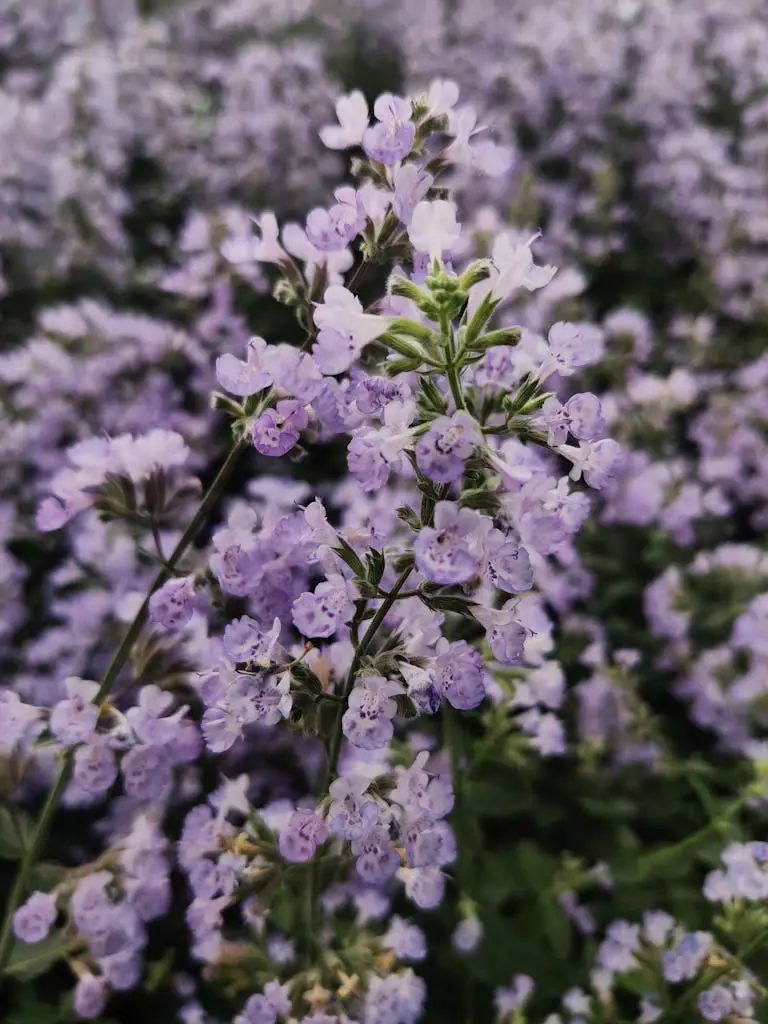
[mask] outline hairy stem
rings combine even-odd
[[[247,443],[241,439],[235,443],[174,550],[153,581],[143,602],[106,669],[92,703],[99,704],[104,701],[125,663],[146,621],[150,598],[154,592],[168,580],[205,521],[221,493]],[[13,943],[13,914],[26,895],[32,870],[45,842],[50,826],[70,778],[74,759],[75,747],[69,747],[63,755],[57,777],[48,795],[28,846],[23,854],[6,909],[0,934],[0,983],[9,959]]]

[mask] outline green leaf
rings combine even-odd
[[[71,940],[67,938],[62,930],[56,930],[39,943],[27,944],[16,942],[12,950],[11,956],[4,973],[21,981],[32,980],[46,971],[58,960],[65,956],[70,947]]]
[[[3,805],[0,809],[0,858],[8,860],[17,860],[22,857],[31,840],[33,825],[31,819],[20,811]]]
[[[547,888],[556,871],[557,863],[553,857],[545,852],[533,842],[523,841],[518,846],[516,852],[516,858],[519,869],[522,875],[528,882],[531,888],[538,892]]]
[[[570,955],[572,940],[572,930],[571,925],[564,911],[555,898],[551,896],[546,896],[541,901],[542,927],[556,956],[562,960],[566,960]]]

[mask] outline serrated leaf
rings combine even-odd
[[[381,551],[372,548],[366,555],[367,571],[366,575],[368,582],[374,585],[378,585],[382,579],[386,565],[385,557]]]
[[[56,930],[40,942],[32,944],[16,942],[13,947],[9,960],[4,973],[21,981],[32,980],[46,971],[57,961],[66,955],[71,945],[71,940],[67,938],[62,930]]]
[[[293,666],[291,671],[294,679],[299,686],[315,694],[322,694],[324,691],[322,682],[312,670],[312,669],[303,662],[299,662]]]
[[[455,596],[447,595],[426,596],[422,595],[421,598],[427,606],[436,611],[454,612],[463,615],[467,615],[475,603],[468,599]]]
[[[333,550],[341,557],[352,570],[355,575],[365,579],[366,573],[364,564],[358,555],[345,539],[339,535],[339,546]]]

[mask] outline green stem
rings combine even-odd
[[[458,369],[453,363],[449,363],[446,369],[446,374],[454,401],[458,410],[466,410],[466,405],[462,390]]]
[[[143,602],[106,669],[92,703],[102,704],[125,663],[144,625],[151,595],[167,581],[206,519],[221,493],[247,443],[241,439],[235,443],[166,564],[155,577]],[[48,795],[29,844],[22,857],[7,906],[0,935],[0,984],[11,952],[13,941],[13,914],[26,895],[32,870],[45,842],[51,823],[70,778],[76,748],[70,746],[62,757],[58,775]]]
[[[363,658],[377,634],[386,616],[393,606],[412,571],[412,565],[402,571],[386,598],[382,602],[371,620],[368,628],[355,652],[341,695],[343,703],[339,710],[333,733],[330,740],[328,757],[327,778],[323,787],[324,792],[336,773],[340,751],[342,734],[341,719]]]

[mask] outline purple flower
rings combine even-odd
[[[224,650],[233,663],[256,662],[268,666],[281,629],[280,620],[276,618],[268,635],[264,633],[259,623],[251,617],[245,615],[228,624],[224,631],[223,640]]]
[[[535,418],[548,432],[548,444],[552,446],[565,444],[569,432],[579,440],[592,440],[598,438],[605,428],[605,422],[602,416],[600,400],[594,394],[587,392],[574,395],[563,406],[555,396],[551,396],[544,402],[540,414]]]
[[[122,757],[121,768],[124,778],[125,791],[129,796],[146,801],[158,800],[170,785],[172,778],[171,768],[168,763],[164,748],[143,744],[139,744]]]
[[[91,1019],[100,1015],[103,1011],[106,1000],[106,983],[104,977],[98,977],[88,972],[80,975],[75,989],[74,1002],[75,1012],[82,1018]]]
[[[473,953],[481,941],[483,934],[483,927],[481,922],[477,916],[472,915],[463,919],[458,925],[454,931],[452,938],[452,944],[457,951],[468,954]]]
[[[486,575],[490,583],[499,590],[513,594],[524,593],[533,587],[533,572],[528,551],[509,536],[505,536],[501,531],[494,530],[486,538],[485,547]]]
[[[306,592],[293,601],[292,614],[294,625],[305,637],[327,637],[332,635],[346,623],[354,615],[354,597],[356,593],[354,586],[338,574],[331,574],[326,581],[318,585],[313,593]]]
[[[40,718],[40,710],[36,707],[23,703],[15,692],[8,690],[0,690],[0,744],[12,746],[23,738],[31,724]]]
[[[665,951],[662,958],[662,970],[665,979],[672,983],[689,980],[695,977],[711,945],[711,937],[708,933],[699,932],[685,934],[673,948]]]
[[[384,93],[377,98],[374,105],[374,114],[379,122],[365,129],[362,138],[362,147],[370,158],[386,165],[394,165],[407,156],[413,147],[416,129],[411,117],[411,106],[409,101],[389,93]]]
[[[437,503],[434,516],[434,528],[426,527],[420,531],[414,543],[414,552],[418,568],[430,581],[446,585],[466,582],[478,574],[479,561],[469,548],[468,537],[478,525],[478,515],[472,509],[460,509],[452,502],[442,501]]]
[[[422,1014],[426,993],[426,984],[409,969],[402,972],[380,977],[372,976],[365,999],[364,1018],[366,1024],[416,1024]]]
[[[732,991],[724,985],[716,985],[700,993],[698,1000],[699,1011],[706,1020],[713,1021],[721,1021],[734,1010],[734,1001]]]
[[[16,910],[13,920],[13,928],[15,936],[21,941],[27,943],[36,943],[42,941],[48,934],[57,916],[55,895],[38,891],[31,894],[27,901]]]
[[[503,664],[515,665],[522,662],[524,651],[524,644],[529,632],[515,617],[517,603],[511,600],[501,609],[486,608],[479,606],[473,607],[473,614],[486,629],[486,638],[495,658]]]
[[[250,997],[244,1006],[242,1014],[237,1015],[233,1024],[275,1024],[277,1017],[277,1012],[267,997],[261,994],[257,994]]]
[[[276,457],[284,455],[294,447],[298,440],[300,433],[308,425],[308,415],[305,407],[295,400],[280,400],[275,409],[266,410],[253,423],[251,429],[251,439],[255,447],[262,455]]]
[[[417,926],[396,915],[391,918],[388,930],[382,938],[382,945],[385,949],[389,949],[401,960],[407,960],[418,961],[424,959],[427,953],[426,938],[423,931]]]
[[[578,448],[570,445],[560,445],[555,449],[574,464],[570,475],[572,479],[577,480],[583,475],[586,483],[596,489],[602,489],[613,479],[623,459],[623,450],[615,440],[609,438],[592,442],[582,442]]]
[[[497,989],[494,994],[494,1004],[500,1018],[504,1019],[526,1003],[533,991],[534,987],[533,979],[529,975],[519,974],[514,976],[510,986]]]
[[[393,175],[394,191],[393,204],[396,215],[405,226],[409,225],[416,205],[425,198],[434,181],[434,177],[413,163],[402,164],[396,168]]]
[[[352,745],[367,750],[376,750],[385,746],[393,736],[394,728],[392,720],[397,712],[397,703],[391,698],[394,694],[402,692],[402,685],[379,676],[367,676],[362,680],[362,684],[354,687],[349,698],[348,707],[342,718],[342,726],[344,734]]]
[[[427,433],[420,438],[415,447],[417,465],[423,475],[436,482],[446,484],[458,482],[463,475],[466,461],[476,446],[482,444],[482,437],[478,424],[469,414],[463,411],[457,411],[450,417],[440,417],[433,421]]]
[[[77,787],[89,795],[100,795],[108,790],[115,781],[118,771],[114,753],[109,747],[103,744],[87,744],[79,747],[75,753],[73,779]]]
[[[336,190],[337,203],[329,210],[314,208],[307,217],[306,226],[307,239],[321,252],[341,251],[348,245],[365,225],[365,215],[362,204],[353,188],[343,187]]]
[[[448,824],[443,821],[433,822],[428,816],[417,818],[409,823],[403,831],[402,836],[409,866],[416,868],[441,867],[453,862],[456,857],[456,843],[454,833]]]
[[[94,733],[99,715],[99,708],[91,702],[98,692],[99,687],[98,683],[69,676],[64,682],[68,698],[57,703],[52,710],[49,727],[52,733],[63,743],[69,745],[87,741]]]
[[[293,863],[298,863],[308,861],[313,857],[318,846],[326,842],[329,834],[324,821],[315,811],[300,809],[293,813],[287,825],[280,831],[278,843],[279,850],[284,859]]]
[[[391,843],[388,831],[383,825],[377,825],[364,835],[352,841],[351,846],[352,853],[356,858],[356,868],[358,873],[363,880],[371,884],[379,884],[385,882],[394,875],[400,864],[400,858]]]
[[[328,811],[328,827],[333,835],[346,840],[353,840],[359,838],[375,826],[379,819],[379,811],[377,803],[367,795],[369,780],[363,776],[342,776],[332,783],[329,790],[332,801]]]
[[[485,673],[480,653],[464,641],[457,641],[447,645],[436,661],[436,677],[444,697],[455,709],[468,710],[477,707],[484,699],[486,694]]]
[[[177,579],[170,579],[151,595],[149,606],[149,615],[151,620],[169,629],[178,629],[189,621],[194,613],[195,584],[193,575]]]
[[[434,867],[426,868],[401,868],[397,874],[404,880],[406,895],[415,905],[424,910],[432,909],[438,906],[443,898],[445,887],[445,879],[441,869]]]
[[[596,362],[602,353],[602,334],[588,325],[578,325],[560,321],[551,326],[548,336],[550,357],[541,373],[542,379],[547,375],[547,368],[551,373],[554,369],[562,376],[569,376],[578,369]]]
[[[35,527],[42,532],[51,532],[59,529],[73,518],[78,510],[69,506],[64,500],[56,496],[50,496],[43,499],[38,506],[35,515]]]
[[[216,362],[216,377],[223,390],[240,397],[250,396],[270,386],[273,382],[273,376],[268,361],[273,354],[265,340],[259,337],[253,337],[248,344],[247,361],[243,361],[230,354],[221,355]]]

